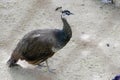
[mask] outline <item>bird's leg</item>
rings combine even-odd
[[[45,62],[46,62],[47,67],[48,71],[50,71],[47,59]]]
[[[54,73],[56,72],[52,72],[56,69],[50,70],[48,63],[48,60],[44,61],[46,62],[47,68],[49,72]]]

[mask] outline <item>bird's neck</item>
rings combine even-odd
[[[63,23],[63,27],[62,31],[70,38],[72,37],[72,31],[70,26],[65,18],[61,17]]]

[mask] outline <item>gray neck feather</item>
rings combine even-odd
[[[62,29],[65,33],[67,35],[71,38],[72,36],[72,32],[71,28],[66,19],[61,16],[61,17],[63,24],[63,29]]]

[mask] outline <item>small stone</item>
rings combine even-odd
[[[108,48],[109,46],[111,45],[107,43],[108,44],[106,44]]]
[[[81,6],[85,6],[85,4],[81,4]]]

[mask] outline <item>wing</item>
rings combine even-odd
[[[50,57],[55,53],[51,50],[53,45],[54,45],[55,39],[54,40],[53,35],[52,33],[47,31],[48,32],[43,31],[39,31],[39,32],[38,34],[38,30],[37,33],[35,32],[28,33],[28,34],[24,36],[24,37],[18,44],[16,50],[17,48],[18,52],[22,54],[25,60],[30,61],[40,60],[43,61],[49,57]]]

